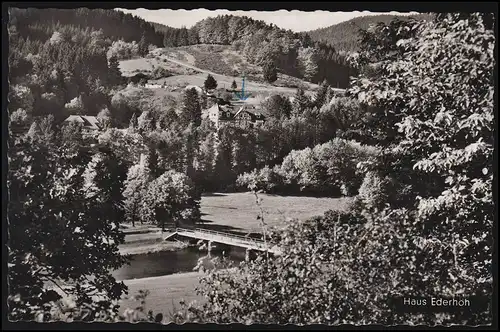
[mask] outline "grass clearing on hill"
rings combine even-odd
[[[157,67],[162,67],[170,71],[174,76],[168,78],[166,82],[175,86],[182,86],[186,83],[202,86],[207,76],[207,71],[214,73],[220,87],[229,88],[234,79],[240,89],[244,71],[247,76],[246,87],[249,92],[268,91],[290,94],[294,93],[299,86],[309,90],[316,90],[318,85],[304,81],[300,79],[279,73],[277,82],[270,84],[263,81],[261,67],[248,63],[244,57],[229,46],[221,45],[203,45],[203,44],[172,48],[159,48],[152,51],[148,57],[120,61],[120,68],[124,76],[132,76],[139,72],[151,73]],[[196,78],[185,78],[192,75]],[[157,82],[152,80],[149,82]]]

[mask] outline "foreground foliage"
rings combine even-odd
[[[74,140],[61,142],[62,137],[46,128],[45,133],[35,126],[29,136],[11,140],[9,151],[9,171],[8,176],[9,198],[8,212],[9,232],[9,272],[8,276],[9,290],[9,320],[29,320],[46,321],[52,319],[52,303],[63,297],[73,296],[78,307],[87,308],[78,319],[91,321],[103,313],[111,314],[117,311],[112,302],[119,299],[126,289],[125,285],[115,281],[109,270],[121,267],[127,260],[118,253],[118,245],[124,242],[124,235],[118,227],[123,218],[123,209],[121,205],[121,188],[125,175],[125,169],[114,153],[105,147],[98,150],[86,149],[78,141],[78,131],[70,133]],[[93,185],[87,186],[89,177]]]

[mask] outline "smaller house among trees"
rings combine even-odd
[[[89,135],[93,135],[97,133],[102,127],[102,125],[98,118],[95,116],[73,115],[71,115],[66,119],[65,118],[64,122],[74,122],[82,124],[82,128],[83,134]]]
[[[252,106],[244,105],[236,112],[234,116],[234,120],[238,126],[245,128],[252,128],[256,124],[260,124],[264,123],[265,119],[264,115],[259,112],[257,112],[256,108]]]

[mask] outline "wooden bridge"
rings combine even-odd
[[[264,241],[222,232],[213,231],[199,228],[194,229],[176,228],[175,232],[169,235],[165,240],[177,236],[201,240],[244,248],[251,250],[263,251],[267,251],[275,255],[280,255],[281,251],[276,246],[270,247],[268,246],[266,250],[266,245]]]

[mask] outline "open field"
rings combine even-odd
[[[202,197],[201,203],[202,221],[201,227],[218,231],[229,232],[240,234],[245,234],[249,232],[260,232],[260,222],[256,218],[261,209],[257,206],[255,196],[249,192],[244,193],[218,193],[208,194]],[[324,198],[289,196],[282,196],[263,194],[258,194],[262,199],[261,206],[264,212],[264,219],[267,225],[278,227],[285,225],[286,220],[295,219],[304,220],[314,216],[322,215],[326,210],[338,210],[345,209],[351,200],[350,198]]]
[[[255,196],[249,192],[243,193],[212,193],[203,195],[200,204],[202,216],[202,221],[198,227],[219,231],[245,235],[250,232],[261,232],[261,227],[257,215],[263,210],[265,223],[270,227],[280,227],[295,219],[302,220],[321,215],[328,210],[344,210],[350,202],[351,198],[306,197],[294,196],[283,196],[264,194],[257,194],[262,200],[260,208],[257,204]],[[138,224],[134,227],[125,224],[126,242],[120,246],[121,251],[130,253],[143,247],[157,247],[162,244],[163,239],[168,236],[168,232],[162,233],[161,228],[150,225]],[[173,243],[169,245],[174,247],[178,244]]]
[[[183,66],[173,62],[167,61],[166,59],[148,58],[133,58],[135,59],[121,60],[119,66],[123,76],[127,77],[132,76],[140,72],[146,73],[151,72],[158,67],[162,67],[166,69],[170,72],[175,75],[184,75],[195,74],[199,72],[194,69]]]

